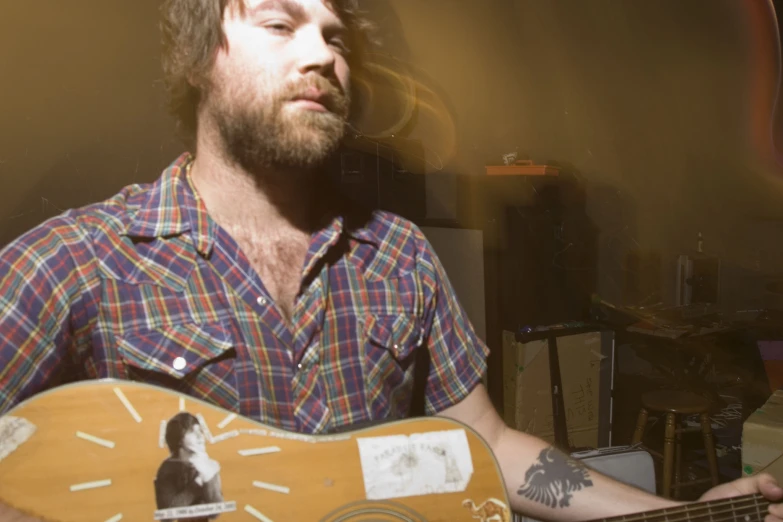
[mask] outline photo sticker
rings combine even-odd
[[[187,520],[191,522],[195,520],[214,520],[222,513],[236,510],[236,502],[224,502],[220,476],[220,464],[208,455],[206,447],[208,436],[205,432],[199,418],[187,412],[180,412],[171,418],[165,425],[165,442],[170,454],[159,466],[154,483],[157,510],[155,514],[155,520]]]

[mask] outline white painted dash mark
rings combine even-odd
[[[234,430],[232,431],[226,432],[216,436],[212,439],[212,444],[216,443],[232,438],[238,437],[239,436],[239,432],[238,430]]]
[[[272,520],[264,515],[256,509],[250,505],[246,505],[244,509],[245,511],[257,519],[263,522],[273,522]]]
[[[76,437],[110,449],[112,449],[116,446],[114,442],[99,438],[80,431],[76,431]]]
[[[202,414],[198,413],[196,416],[201,426],[204,433],[206,439],[211,443],[213,443],[213,437],[211,432]]]
[[[159,435],[159,439],[158,443],[160,448],[164,448],[165,444],[165,438],[167,425],[167,421],[163,419],[160,423]]]
[[[240,450],[237,452],[242,456],[251,456],[267,454],[273,453],[281,451],[279,447],[275,446],[270,446],[272,447],[255,448]]]
[[[241,434],[245,434],[257,436],[267,436],[270,434],[266,431],[268,430],[258,429],[241,429],[240,432]]]
[[[224,429],[227,425],[235,419],[236,419],[237,415],[233,413],[229,415],[218,424],[218,428],[220,429]]]
[[[179,400],[179,411],[181,412],[185,411],[185,401],[184,397],[180,397]]]
[[[122,513],[120,513],[106,520],[105,522],[119,522],[123,517]]]
[[[108,480],[103,480],[91,482],[72,485],[70,487],[70,491],[73,492],[85,490],[94,489],[110,486],[112,482],[109,478]]]
[[[290,488],[273,484],[271,484],[259,481],[254,481],[253,486],[257,488],[264,489],[281,493],[290,494]]]
[[[142,419],[141,417],[127,398],[122,391],[122,390],[115,386],[114,392],[137,423],[141,423]]]

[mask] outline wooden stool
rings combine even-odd
[[[634,445],[642,441],[649,411],[665,413],[665,427],[663,455],[645,448],[663,460],[662,495],[671,499],[672,484],[674,488],[674,498],[678,498],[680,487],[708,481],[717,486],[719,480],[717,460],[710,420],[708,413],[710,404],[707,399],[691,392],[668,390],[661,390],[645,393],[642,397],[642,407],[639,413],[632,441]],[[683,432],[702,431],[706,455],[711,477],[683,483],[680,482],[681,452],[681,436]],[[699,414],[701,428],[680,428],[677,415]]]

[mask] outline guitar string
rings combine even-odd
[[[700,505],[696,504],[673,508],[666,508],[642,514],[613,517],[599,520],[608,521],[626,522],[647,521],[656,517],[664,517],[667,522],[680,522],[694,519],[696,517],[713,517],[713,515],[735,514],[739,510],[752,510],[753,514],[757,514],[758,509],[762,508],[766,511],[768,504],[764,498],[760,495],[754,495],[744,500],[737,500],[738,497],[717,501],[711,501],[706,505]],[[708,510],[708,513],[696,515],[690,513],[698,510]],[[723,508],[728,506],[729,510],[717,510],[714,508]],[[759,500],[765,501],[765,504],[759,504]],[[733,517],[721,519],[722,520],[731,520]],[[718,519],[710,518],[710,520],[718,521]]]
[[[656,515],[656,518],[662,518],[667,522],[677,522],[687,520],[692,521],[704,519],[714,522],[732,521],[743,520],[747,517],[748,522],[760,522],[764,519],[757,516],[758,512],[755,507],[746,507],[715,512],[711,510],[707,513],[697,514],[688,514],[683,518],[670,518],[665,515]]]
[[[625,517],[621,516],[607,519],[601,519],[605,522],[613,521],[618,522],[626,522],[638,520],[642,520],[648,522],[654,520],[659,520],[667,522],[673,522],[692,521],[706,518],[712,522],[734,521],[739,520],[738,515],[742,518],[743,516],[754,515],[754,518],[748,518],[748,522],[761,522],[765,517],[758,517],[759,513],[755,506],[747,506],[743,507],[720,511],[716,511],[710,510],[710,513],[696,514],[690,514],[686,511],[683,513],[678,512],[674,514],[677,518],[671,518],[671,514],[665,513],[649,514],[630,517]],[[684,517],[680,516],[682,514],[686,515]],[[696,508],[699,509],[708,509],[706,508]]]
[[[710,520],[712,522],[735,521],[740,519],[737,515],[747,516],[752,514],[754,518],[748,518],[748,522],[760,522],[764,517],[759,516],[759,513],[755,506],[746,506],[744,507],[731,507],[727,510],[716,511],[712,509],[705,513],[694,514],[687,510],[673,514],[665,513],[628,518],[606,519],[626,522],[636,520],[648,521],[657,519],[667,522],[675,522],[692,521],[702,519]],[[695,508],[699,510],[708,508]]]
[[[682,507],[677,509],[676,513],[654,512],[643,515],[628,517],[620,517],[604,520],[613,520],[625,522],[639,521],[650,521],[651,519],[660,518],[668,522],[677,522],[690,521],[701,518],[706,518],[714,522],[719,522],[729,520],[737,520],[736,514],[741,511],[748,511],[739,514],[744,515],[758,515],[757,507],[762,507],[754,503],[753,505],[739,506],[730,505],[728,510],[722,510],[716,511],[711,503],[710,507]],[[691,511],[707,510],[709,512],[698,514],[692,514]],[[716,518],[716,516],[728,515],[728,517]],[[761,517],[754,520],[757,522],[764,519]],[[743,503],[748,503],[748,501],[743,501]]]
[[[702,509],[707,509],[727,507],[733,507],[740,506],[740,509],[744,508],[741,504],[752,504],[754,508],[759,501],[768,503],[762,495],[756,494],[711,501],[704,503],[687,504],[683,506],[669,508],[665,508],[646,513],[648,516],[654,513],[658,513],[662,516],[666,514],[678,515],[681,512],[685,512]],[[638,520],[644,520],[647,516],[630,515],[625,517],[625,522],[632,522]]]

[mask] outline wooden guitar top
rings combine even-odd
[[[263,521],[507,521],[511,520],[506,493],[495,457],[481,438],[469,428],[452,420],[434,417],[393,422],[335,436],[306,436],[275,429],[166,389],[125,381],[87,381],[56,388],[25,401],[0,419],[0,502],[41,518],[58,522],[178,520]],[[166,427],[179,412],[191,413],[203,430],[208,464],[198,469],[219,469],[210,485],[218,484],[219,501],[174,506],[167,493],[157,493],[159,470],[172,454],[166,442]],[[185,486],[194,476],[171,479],[170,490]]]

